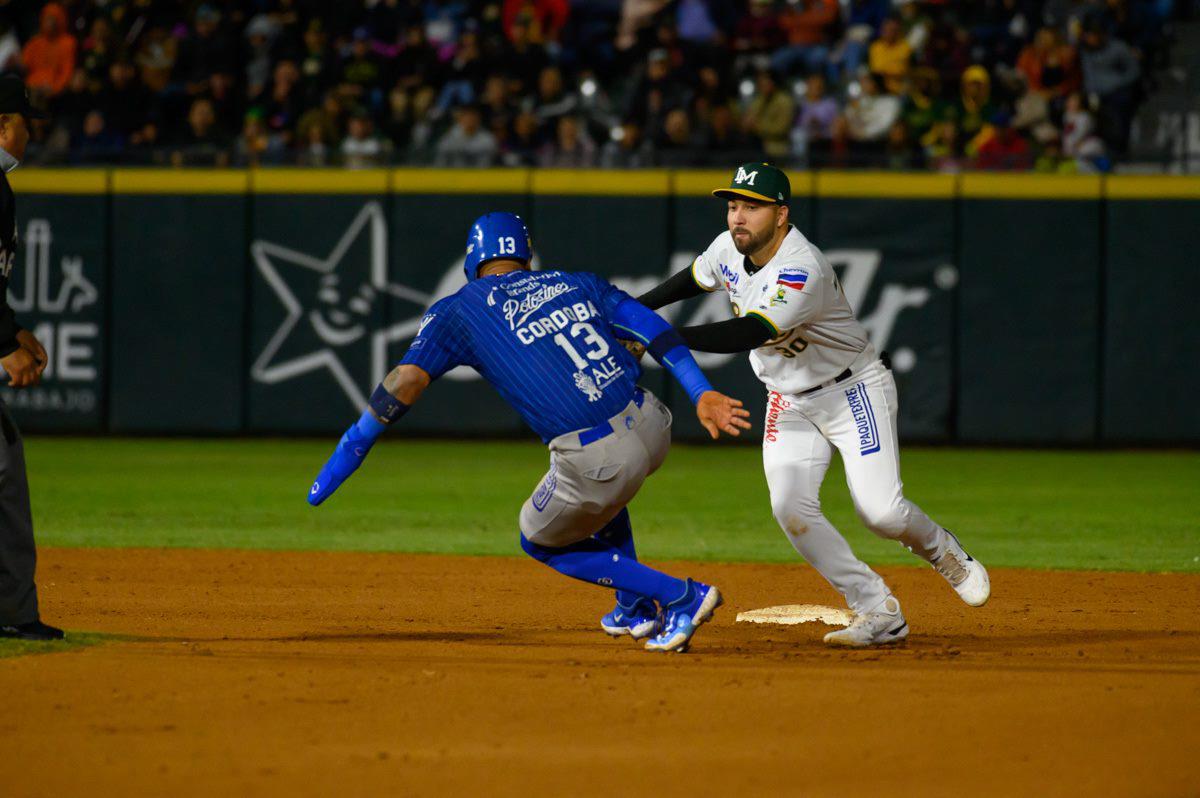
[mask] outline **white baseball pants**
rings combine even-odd
[[[839,591],[855,613],[872,610],[892,594],[880,576],[855,556],[847,542],[821,512],[819,492],[835,446],[841,454],[850,491],[860,519],[880,537],[897,540],[929,562],[943,553],[947,534],[920,509],[902,495],[896,425],[898,407],[896,386],[891,372],[876,358],[842,382],[808,394],[788,395],[770,392],[763,442],[764,465],[774,515],[795,549]]]

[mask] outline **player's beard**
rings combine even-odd
[[[747,228],[738,227],[731,231],[731,233],[743,231],[749,233],[749,237],[744,243],[740,243],[736,235],[733,236],[733,242],[735,247],[740,254],[751,256],[769,244],[773,237],[774,228],[768,228],[761,233],[756,235]]]

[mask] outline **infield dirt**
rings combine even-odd
[[[596,623],[608,606],[605,592],[562,578],[530,560],[383,554],[51,549],[43,552],[39,574],[45,618],[70,628],[129,636],[97,647],[0,660],[0,747],[5,757],[0,796],[172,795],[339,796],[427,795],[1200,796],[1200,575],[994,570],[992,602],[972,610],[929,568],[884,568],[913,628],[907,644],[894,650],[832,651],[821,644],[822,626],[771,627],[733,623],[738,610],[788,603],[839,603],[833,591],[807,566],[667,563],[668,570],[717,583],[728,600],[686,655],[650,654],[629,640],[604,637]]]

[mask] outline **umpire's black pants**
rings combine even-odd
[[[3,434],[0,440],[0,626],[23,624],[37,620],[39,616],[36,588],[34,581],[36,554],[22,440],[6,406],[0,400],[0,426]]]

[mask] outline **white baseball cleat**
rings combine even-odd
[[[983,565],[969,555],[963,548],[955,535],[947,530],[947,546],[941,557],[931,563],[937,572],[947,580],[966,604],[977,607],[986,604],[990,595],[990,580],[987,572]]]
[[[830,646],[859,648],[892,644],[903,641],[908,635],[908,626],[897,600],[891,595],[873,611],[855,615],[853,620],[847,628],[831,632],[825,635],[824,642]]]

